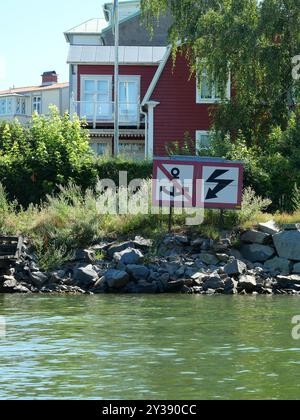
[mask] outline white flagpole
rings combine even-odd
[[[115,35],[115,65],[114,86],[114,154],[116,157],[119,153],[119,0],[114,0],[114,21],[115,31],[114,29]]]

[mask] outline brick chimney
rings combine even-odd
[[[42,75],[42,86],[49,86],[57,83],[58,81],[58,76],[56,72],[57,71],[47,71],[49,72],[44,72]]]

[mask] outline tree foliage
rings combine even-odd
[[[262,144],[274,125],[286,130],[291,111],[295,108],[294,99],[298,97],[299,86],[295,85],[292,76],[292,57],[300,53],[300,13],[299,0],[142,0],[142,7],[144,16],[150,26],[153,19],[169,10],[174,20],[169,32],[170,41],[175,51],[183,46],[189,60],[191,69],[199,74],[206,68],[211,82],[217,79],[223,87],[224,93],[229,75],[232,76],[235,99],[230,102],[223,101],[215,116],[216,128],[224,133],[229,130],[235,132],[241,130],[248,144]]]

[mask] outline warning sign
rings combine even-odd
[[[243,181],[243,166],[242,162],[230,161],[220,159],[189,157],[177,157],[176,159],[172,158],[157,158],[154,162],[153,185],[153,206],[173,206],[196,207],[203,206],[209,208],[238,208],[241,206]]]

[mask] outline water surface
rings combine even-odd
[[[6,321],[6,338],[0,338],[0,399],[7,399],[221,399],[300,399],[300,341],[293,340],[291,318],[300,314],[300,299],[296,297],[248,297],[164,295],[146,296],[46,296],[0,295],[0,316],[4,316]]]

